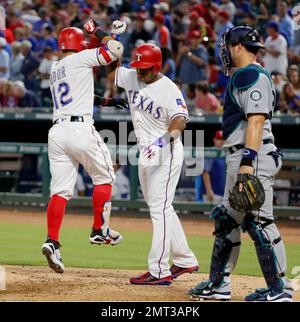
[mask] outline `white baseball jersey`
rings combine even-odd
[[[57,61],[52,64],[50,79],[50,88],[52,93],[53,103],[53,121],[62,117],[74,115],[77,116],[84,116],[84,115],[92,117],[93,113],[94,99],[94,88],[93,67],[102,65],[100,61],[100,52],[98,47],[94,49],[84,50],[78,53],[75,53]]]
[[[82,164],[92,179],[94,185],[112,184],[115,177],[111,158],[107,147],[93,125],[94,88],[93,67],[107,64],[100,52],[100,48],[96,48],[71,54],[58,61],[53,63],[51,70],[50,85],[53,101],[53,121],[59,120],[58,123],[53,125],[48,134],[48,151],[50,164],[51,180],[50,192],[51,196],[56,194],[68,199],[72,197],[77,176],[79,163]],[[83,116],[83,122],[74,121],[70,116]]]
[[[172,205],[183,162],[183,147],[179,137],[171,148],[169,144],[161,150],[162,162],[159,166],[150,162],[143,162],[142,152],[139,159],[139,178],[144,198],[149,208],[153,226],[153,235],[151,248],[148,257],[149,272],[158,279],[171,275],[169,263],[171,251],[173,256],[172,260],[175,265],[182,267],[193,267],[197,265],[197,260],[189,247],[179,219]],[[146,147],[166,133],[173,119],[177,116],[183,116],[188,120],[188,111],[182,94],[174,82],[165,76],[150,84],[146,84],[138,81],[136,71],[120,67],[116,70],[115,84],[125,89],[129,102],[134,129],[140,148]]]
[[[187,120],[189,119],[188,112],[185,101],[181,92],[176,85],[170,79],[165,76],[150,84],[146,84],[138,81],[136,71],[122,67],[119,67],[116,72],[115,83],[117,86],[125,89],[129,102],[133,125],[138,142],[142,146],[147,146],[166,133],[172,120],[177,116],[183,115]]]

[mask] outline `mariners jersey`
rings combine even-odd
[[[129,104],[134,128],[138,143],[142,146],[150,145],[153,141],[162,136],[166,133],[173,119],[177,116],[183,116],[189,121],[188,110],[185,101],[181,92],[176,85],[170,79],[165,76],[150,84],[143,83],[138,80],[136,71],[132,69],[128,69],[123,67],[119,67],[116,72],[115,83],[118,87],[125,89]]]
[[[52,64],[50,78],[50,86],[53,102],[53,121],[62,117],[69,116],[88,116],[92,117],[93,113],[94,99],[94,89],[93,66],[101,66],[99,59],[99,48],[84,50],[80,52],[69,55],[60,60],[57,61]]]
[[[225,140],[224,147],[229,147],[238,144],[245,144],[245,140],[248,114],[264,114],[267,116],[263,128],[263,139],[274,139],[271,128],[271,121],[270,121],[275,104],[276,94],[274,85],[269,73],[258,64],[252,64],[246,67],[236,70],[231,77],[227,86],[224,104],[223,122],[222,127]]]

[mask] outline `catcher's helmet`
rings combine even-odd
[[[83,32],[81,29],[74,27],[69,27],[64,29],[59,33],[58,40],[58,46],[62,51],[66,50],[70,50],[81,51],[87,48],[87,42],[85,41],[85,37]]]
[[[224,67],[225,67],[225,74],[229,75],[228,74],[229,69],[234,66],[232,65],[232,61],[230,53],[228,46],[230,45],[234,46],[240,43],[241,44],[246,46],[260,48],[264,48],[263,44],[260,43],[260,33],[254,28],[248,25],[242,25],[244,26],[239,26],[231,28],[226,30],[221,37],[219,44],[219,54]]]
[[[147,43],[139,46],[136,50],[136,56],[135,60],[131,62],[131,66],[136,68],[145,69],[153,67],[153,71],[156,75],[158,73],[162,65],[162,54],[161,49],[157,46],[153,44],[147,44]]]

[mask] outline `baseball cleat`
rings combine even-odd
[[[274,289],[268,288],[261,288],[257,289],[252,293],[245,297],[245,301],[252,302],[292,302],[293,300],[292,296],[290,293],[285,290],[279,291]]]
[[[172,279],[176,279],[179,276],[186,273],[190,273],[190,274],[199,270],[199,266],[198,265],[186,268],[180,267],[174,264],[173,264],[170,269],[171,273],[171,277]]]
[[[91,244],[95,244],[99,245],[104,244],[116,245],[122,242],[123,238],[118,232],[113,230],[109,228],[107,228],[107,230],[106,234],[104,234],[102,229],[97,230],[93,228],[90,236],[89,239],[90,240]]]
[[[146,272],[140,276],[131,278],[130,281],[131,284],[138,285],[170,285],[172,282],[171,275],[167,276],[168,277],[161,278],[159,279],[153,276],[150,272]]]
[[[191,298],[195,300],[204,299],[210,299],[227,301],[231,299],[231,283],[229,282],[224,282],[224,281],[218,286],[214,286],[212,281],[208,280],[206,280],[200,283],[189,291],[189,295],[191,295]]]
[[[52,240],[47,240],[42,246],[42,252],[45,257],[46,255],[46,258],[48,262],[49,267],[53,269],[56,273],[63,273],[65,269],[59,250],[60,246],[59,242]]]

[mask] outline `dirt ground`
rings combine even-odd
[[[4,266],[6,270],[6,291],[0,291],[0,301],[129,301],[149,301],[153,302],[170,301],[191,301],[186,291],[207,277],[207,274],[196,273],[182,275],[169,286],[131,286],[128,281],[129,277],[140,274],[140,271],[135,271],[99,269],[78,269],[69,267],[64,274],[60,275],[53,272],[47,267],[15,266]],[[19,210],[8,210],[0,210],[0,222],[8,222],[22,224],[46,224],[46,218],[45,213],[37,211]],[[134,216],[126,216],[114,215],[110,223],[121,231],[151,231],[152,226],[149,218]],[[245,276],[232,276],[232,292],[234,301],[242,301],[245,295],[264,284],[263,279],[259,277]],[[213,223],[205,218],[187,217],[182,216],[181,220],[187,234],[199,236],[211,236],[213,229]],[[279,221],[278,226],[285,242],[300,243],[300,221]],[[63,225],[70,227],[89,227],[91,220],[89,216],[69,214],[65,216]],[[295,300],[300,301],[300,291],[295,294]]]

